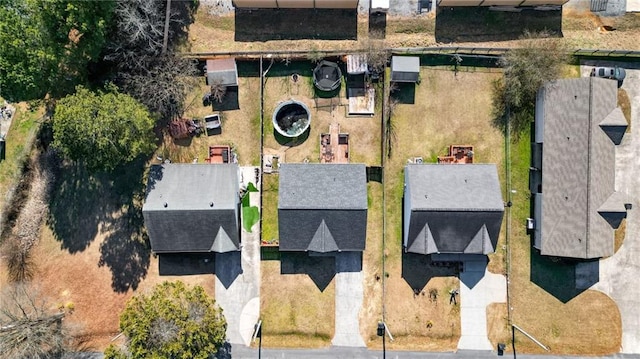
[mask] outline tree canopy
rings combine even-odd
[[[504,78],[494,84],[493,105],[494,123],[504,129],[505,121],[509,121],[512,135],[516,135],[522,132],[533,120],[537,91],[544,83],[560,78],[562,67],[569,59],[566,49],[560,39],[550,38],[546,33],[526,33],[520,48],[511,49],[500,61],[504,69]]]
[[[76,84],[81,83],[86,77],[87,64],[98,59],[105,43],[106,34],[110,27],[115,1],[87,1],[81,2],[70,0],[0,0],[0,95],[13,101],[39,99],[49,92],[62,93],[73,90]]]
[[[107,92],[94,92],[82,87],[78,87],[75,94],[67,96],[57,102],[53,118],[53,145],[67,157],[75,161],[80,161],[86,164],[88,169],[92,171],[104,170],[109,171],[121,164],[131,161],[140,155],[149,155],[155,148],[153,129],[154,121],[145,107],[128,95],[120,93],[112,85]]]
[[[149,295],[140,295],[131,299],[120,317],[120,328],[128,340],[127,353],[112,346],[105,351],[105,359],[116,359],[129,357],[138,358],[160,358],[209,359],[225,342],[227,325],[221,309],[216,305],[214,300],[207,295],[202,287],[198,286],[191,288],[186,287],[181,281],[175,282],[165,282],[156,286]]]

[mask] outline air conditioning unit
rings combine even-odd
[[[414,157],[413,162],[417,164],[423,164],[423,158],[421,157]]]

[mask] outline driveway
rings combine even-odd
[[[216,277],[215,288],[215,299],[223,310],[228,325],[227,332],[227,338],[230,343],[235,344],[249,345],[254,329],[254,325],[258,320],[260,312],[260,242],[259,238],[260,230],[260,222],[253,225],[251,232],[247,232],[240,223],[241,231],[242,247],[240,252],[221,253],[216,255],[215,266]],[[244,186],[252,181],[256,187],[260,188],[259,183],[255,183],[255,171],[258,167],[240,167]],[[250,205],[260,207],[260,192],[254,192],[250,194]]]
[[[492,303],[506,303],[506,278],[502,275],[490,273],[487,268],[487,260],[485,256],[477,256],[464,260],[464,271],[460,273],[460,289],[459,293],[461,325],[461,336],[457,348],[460,350],[494,350],[488,338],[486,307]]]
[[[335,306],[335,333],[331,344],[335,346],[358,347],[365,347],[365,344],[360,333],[359,324],[359,314],[362,307],[364,288],[363,290],[362,256],[362,252],[341,252],[336,254],[335,259],[335,264],[336,272],[335,277],[336,283]]]
[[[600,261],[600,280],[592,288],[606,294],[615,301],[621,313],[622,327],[622,353],[640,353],[640,205],[637,200],[640,196],[640,69],[627,69],[627,76],[623,83],[622,87],[628,94],[632,104],[631,132],[626,134],[622,142],[616,149],[616,190],[624,192],[630,195],[633,207],[627,214],[625,239],[621,248],[611,257]],[[583,76],[590,71],[590,66],[580,66]]]

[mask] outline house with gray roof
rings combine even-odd
[[[279,179],[278,223],[279,227],[279,251],[315,252],[324,253],[346,251],[364,251],[366,241],[367,211],[367,191],[366,168],[364,164],[310,164],[281,164]]]
[[[530,173],[530,188],[534,198],[534,246],[543,255],[586,259],[610,256],[614,251],[614,230],[626,216],[627,201],[624,194],[615,190],[615,147],[622,141],[627,125],[623,113],[617,106],[617,81],[590,77],[585,78],[557,80],[546,84],[538,91],[535,118],[535,139],[532,145],[532,165]]]
[[[492,164],[410,164],[405,167],[405,181],[403,205],[403,245],[406,252],[428,255],[435,254],[475,254],[486,255],[495,251],[503,218],[504,206],[496,165]]]
[[[142,209],[145,225],[150,239],[152,250],[157,253],[198,252],[216,252],[220,253],[240,250],[239,213],[239,189],[238,168],[236,164],[163,164],[151,166],[148,178],[146,199]]]

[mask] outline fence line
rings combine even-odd
[[[254,51],[207,52],[185,53],[186,57],[203,59],[206,58],[224,57],[233,56],[241,59],[254,60],[260,59],[260,57],[280,59],[308,59],[310,55],[328,57],[348,55],[368,52],[368,49],[354,49],[352,50],[326,50],[322,51],[296,50]],[[491,47],[465,47],[441,46],[439,47],[386,48],[386,51],[393,55],[426,55],[441,54],[445,55],[456,54],[480,57],[484,56],[489,57],[501,57],[513,48]],[[640,51],[630,50],[600,49],[575,49],[567,52],[571,55],[579,57],[602,57],[625,58],[636,58],[640,60]]]

